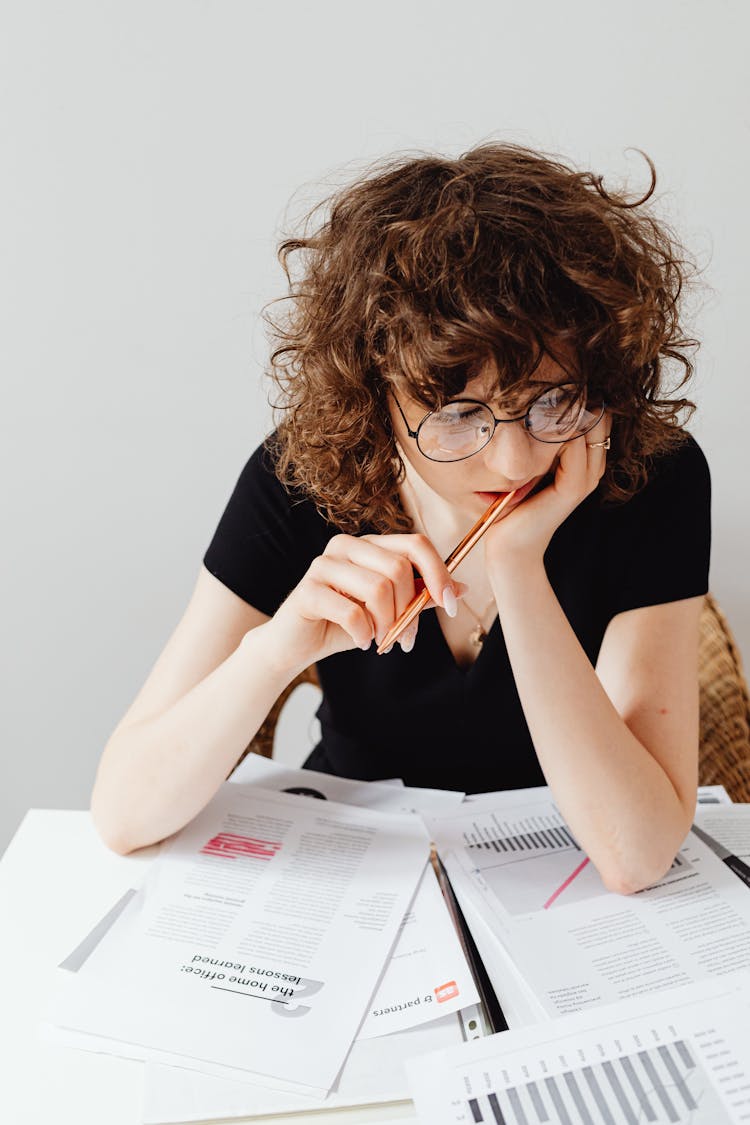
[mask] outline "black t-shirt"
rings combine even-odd
[[[365,781],[400,776],[407,784],[478,792],[545,784],[514,683],[500,622],[496,619],[473,665],[459,669],[445,640],[433,610],[423,612],[414,650],[406,655],[397,644],[386,657],[356,649],[332,656],[317,664],[323,697],[318,713],[323,738],[304,764],[317,769]],[[545,554],[545,568],[558,600],[589,659],[595,664],[608,622],[619,612],[707,593],[710,538],[710,479],[705,457],[691,437],[674,452],[660,458],[652,467],[646,487],[624,504],[603,506],[598,491],[589,496],[556,531]],[[290,495],[275,476],[271,454],[261,445],[246,464],[204,558],[205,567],[227,587],[261,612],[272,615],[338,530],[319,514],[311,500]]]

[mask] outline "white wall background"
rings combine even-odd
[[[313,200],[374,156],[425,147],[454,154],[492,136],[559,152],[638,189],[644,182],[644,163],[626,147],[643,147],[658,164],[660,207],[705,267],[708,290],[696,309],[695,329],[703,340],[694,392],[701,408],[694,428],[713,465],[715,532],[712,583],[746,654],[750,654],[749,513],[746,464],[750,402],[747,359],[749,123],[746,49],[750,10],[743,0],[525,1],[380,0],[366,5],[338,0],[277,3],[228,0],[14,0],[0,9],[0,349],[3,480],[2,681],[0,849],[29,806],[85,807],[103,742],[140,685],[187,602],[204,550],[240,467],[268,427],[260,307],[284,288],[273,253],[287,203]],[[289,735],[296,756],[305,719]]]

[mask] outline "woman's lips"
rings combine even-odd
[[[535,478],[515,490],[515,495],[512,504],[514,506],[526,497],[536,484],[539,478]],[[492,504],[498,497],[509,496],[509,492],[494,491],[490,492],[479,491],[474,494],[486,505]]]
[[[498,498],[498,497],[508,495],[508,492],[484,492],[480,491],[475,493],[476,496],[488,505]]]

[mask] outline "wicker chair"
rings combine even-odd
[[[729,627],[713,596],[709,594],[705,600],[700,623],[699,660],[700,704],[700,736],[699,779],[701,784],[723,784],[734,801],[750,802],[750,701],[739,652]]]
[[[750,702],[739,653],[728,624],[711,594],[706,597],[700,623],[699,664],[700,696],[700,748],[699,779],[701,784],[723,784],[734,801],[750,801]],[[279,698],[240,760],[250,751],[272,758],[275,729],[281,709],[292,692],[302,683],[319,684],[314,666],[306,669],[291,682]]]

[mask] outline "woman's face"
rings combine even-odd
[[[391,396],[390,409],[395,435],[411,466],[432,489],[451,504],[479,517],[499,493],[506,493],[541,478],[553,468],[561,451],[562,445],[541,442],[531,437],[523,424],[522,416],[528,404],[550,384],[570,383],[570,375],[551,357],[544,354],[527,385],[528,392],[508,409],[504,409],[497,394],[497,380],[491,365],[470,381],[458,397],[486,402],[497,418],[519,418],[514,424],[497,426],[490,442],[475,454],[461,461],[437,462],[424,456],[408,433],[402,417]],[[398,391],[398,400],[412,431],[416,430],[426,412],[424,406]]]

